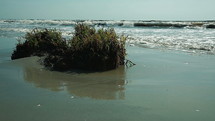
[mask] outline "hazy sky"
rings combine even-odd
[[[88,19],[123,20],[168,20],[215,20],[215,0],[0,0],[0,19]]]

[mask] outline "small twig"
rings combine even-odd
[[[127,59],[125,59],[126,62],[125,63],[126,67],[131,67],[135,65],[137,65],[131,61]]]

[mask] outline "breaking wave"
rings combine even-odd
[[[0,20],[0,23],[8,23],[25,24],[29,24],[33,25],[34,24],[47,25],[51,25],[68,26],[72,26],[78,23],[84,23],[89,25],[100,26],[110,26],[114,27],[114,26],[133,27],[144,27],[169,28],[200,28],[198,27],[207,28],[214,28],[215,30],[215,21],[142,21],[132,20],[129,21],[125,20],[116,21],[110,20]]]
[[[74,26],[78,23],[84,23],[91,26],[95,26],[97,29],[102,27],[106,28],[111,27],[115,28],[115,29],[118,34],[122,34],[128,36],[129,40],[128,39],[128,44],[132,46],[133,45],[150,48],[168,49],[172,49],[190,52],[194,53],[199,52],[204,53],[215,54],[215,21],[154,21],[122,20],[116,21],[112,20],[0,20],[0,37],[12,37],[16,38],[22,36],[27,32],[28,32],[34,28],[55,28],[61,31],[64,37],[71,37],[74,30]]]

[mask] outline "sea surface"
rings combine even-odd
[[[129,20],[131,21],[125,20],[116,21],[110,20],[0,20],[0,37],[13,38],[19,38],[25,34],[25,33],[30,31],[35,28],[54,28],[58,30],[62,31],[63,36],[67,38],[71,38],[73,34],[74,30],[74,26],[78,23],[84,23],[93,26],[97,28],[114,28],[118,34],[128,36],[128,43],[132,46],[134,45],[147,48],[166,49],[170,49],[184,51],[191,53],[198,53],[215,54],[215,21],[153,21]]]
[[[0,121],[215,121],[215,53],[214,47],[215,37],[215,29],[213,29],[214,21],[190,21],[184,22],[178,21],[130,21],[70,20],[0,20]],[[99,28],[114,28],[118,34],[128,36],[127,47],[126,45],[127,54],[126,58],[137,64],[131,68],[124,67],[120,67],[114,70],[103,72],[98,72],[86,73],[77,71],[67,72],[63,72],[51,71],[40,64],[39,57],[31,57],[14,60],[10,59],[12,53],[18,40],[28,32],[35,28],[55,28],[62,31],[64,38],[71,38],[74,31],[74,26],[80,22]]]

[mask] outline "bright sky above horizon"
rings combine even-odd
[[[215,20],[215,0],[0,0],[0,19],[83,19],[106,20]]]

